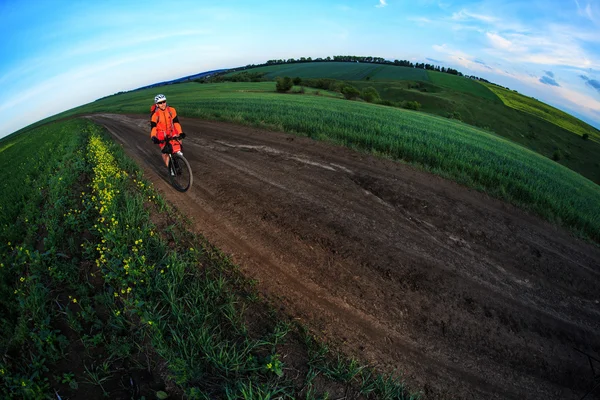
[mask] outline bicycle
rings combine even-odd
[[[169,159],[168,172],[171,184],[175,189],[181,192],[185,192],[191,188],[193,181],[192,169],[189,163],[182,154],[182,139],[178,136],[173,136],[165,140],[158,141],[161,143],[166,143],[161,152],[168,155]]]

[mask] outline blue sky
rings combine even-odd
[[[600,128],[600,0],[436,0],[242,1],[114,1],[0,0],[4,37],[0,44],[0,87],[5,108],[0,123],[0,138],[41,119],[114,93],[209,70],[262,63],[270,59],[351,55],[403,59],[455,68],[464,73],[476,75],[536,98],[571,113]]]

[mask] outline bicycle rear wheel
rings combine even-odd
[[[183,155],[179,153],[174,153],[176,154],[172,154],[171,160],[171,164],[169,170],[174,172],[174,174],[170,174],[170,178],[172,186],[177,190],[181,192],[185,192],[192,186],[193,180],[192,172],[191,167],[188,162]]]

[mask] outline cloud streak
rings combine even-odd
[[[378,0],[381,2],[377,5],[375,6],[378,8],[382,8],[387,6],[388,5],[386,0]]]
[[[586,85],[594,89],[600,93],[600,81],[594,80],[595,79],[590,79],[586,76],[582,75],[580,77],[585,81]]]
[[[482,21],[488,23],[492,23],[498,20],[497,18],[487,15],[479,14],[470,12],[465,9],[463,9],[458,12],[453,13],[450,19],[456,21],[467,21],[471,20]]]
[[[592,2],[588,1],[584,8],[581,6],[579,1],[575,0],[575,2],[577,6],[578,14],[583,17],[588,19],[593,22],[596,23],[598,22],[594,12],[592,8]]]
[[[539,81],[542,83],[548,85],[555,86],[559,87],[560,85],[552,78],[548,76],[544,76],[539,79]]]
[[[554,78],[554,73],[551,71],[545,71],[545,73],[546,75],[540,78],[539,81],[544,84],[554,86],[560,87],[560,86]]]
[[[594,49],[600,41],[600,35],[597,28],[591,29],[590,21],[599,22],[600,9],[591,1],[579,0],[569,8],[566,4],[561,10],[564,14],[561,18],[543,17],[532,19],[518,13],[513,5],[491,2],[481,3],[477,6],[473,5],[473,9],[464,8],[437,19],[436,23],[448,26],[455,32],[470,32],[470,42],[488,44],[482,50],[495,57],[511,63],[523,63],[569,67],[583,69],[600,69],[600,58]],[[531,13],[540,11],[539,6],[533,3],[522,7]],[[587,20],[581,22],[581,16]]]

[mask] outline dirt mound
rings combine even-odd
[[[197,230],[234,259],[249,276],[259,280],[261,290],[290,314],[311,326],[324,340],[335,341],[346,352],[385,371],[401,373],[412,390],[422,390],[426,399],[462,398],[467,399],[579,399],[594,385],[594,378],[588,360],[578,349],[600,358],[600,250],[555,227],[503,203],[410,167],[304,138],[233,125],[181,118],[187,135],[183,150],[194,171],[194,188],[182,195],[168,185],[158,150],[150,141],[148,120],[140,116],[96,115],[92,119],[106,127],[146,172],[157,188],[193,221]]]

